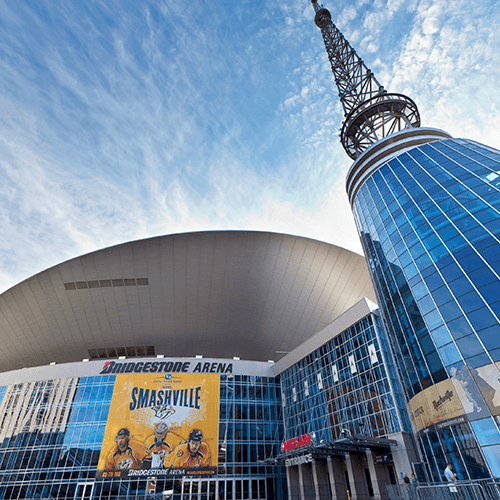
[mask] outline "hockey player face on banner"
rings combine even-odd
[[[124,433],[118,433],[115,439],[118,449],[120,452],[124,452],[127,448],[129,444],[129,436]]]
[[[168,427],[165,423],[161,423],[156,426],[154,431],[155,439],[155,444],[158,446],[163,443],[165,439],[168,432]]]
[[[191,455],[196,455],[200,447],[201,443],[201,441],[196,441],[190,440],[189,443],[189,451]]]

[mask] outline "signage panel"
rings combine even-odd
[[[217,456],[219,417],[219,393],[220,379],[219,375],[203,373],[135,373],[117,375],[97,471],[97,478],[129,477],[178,476],[194,474],[215,474],[217,466]]]
[[[420,392],[409,401],[408,406],[415,433],[435,425],[437,429],[487,417],[490,413],[496,416],[500,415],[500,363],[495,363],[476,368],[463,364],[457,367],[450,367],[450,373],[451,377]]]
[[[291,439],[284,442],[283,445],[283,451],[286,452],[291,451],[297,448],[305,446],[309,446],[311,443],[311,439],[308,433]]]

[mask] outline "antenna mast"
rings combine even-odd
[[[415,128],[420,126],[420,117],[416,104],[407,96],[400,94],[388,93],[362,61],[341,33],[332,22],[330,12],[317,4],[317,0],[311,0],[316,13],[315,18],[315,23],[321,30],[325,46],[337,87],[345,118],[341,132],[341,142],[346,152],[352,159],[356,159],[364,151],[381,139],[406,128]]]

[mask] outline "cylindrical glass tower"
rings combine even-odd
[[[461,480],[500,475],[500,152],[470,140],[452,138],[444,132],[427,128],[405,130],[385,138],[368,149],[356,160],[348,174],[347,189],[382,313],[396,354],[414,428],[434,480],[442,480],[442,473],[448,461],[452,462]]]

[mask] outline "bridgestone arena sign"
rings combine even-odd
[[[313,457],[312,454],[308,454],[302,456],[290,458],[291,459],[286,459],[285,464],[286,467],[290,467],[293,466],[307,463],[311,463],[313,461]]]
[[[140,362],[118,363],[113,361],[105,364],[103,369],[99,374],[146,373],[211,373],[220,374],[233,373],[233,363],[205,362],[199,362],[181,361],[147,362]]]

